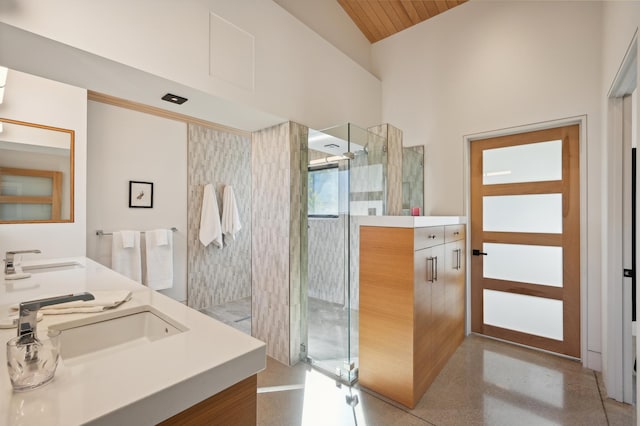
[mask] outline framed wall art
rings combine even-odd
[[[129,208],[153,208],[153,182],[129,181]]]

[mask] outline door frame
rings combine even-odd
[[[604,114],[605,138],[603,142],[603,173],[606,179],[602,189],[603,216],[602,221],[602,251],[603,255],[602,274],[602,326],[603,330],[602,343],[603,358],[602,373],[608,396],[618,401],[624,401],[625,348],[625,326],[623,314],[618,307],[622,306],[624,298],[623,277],[623,203],[622,172],[618,173],[612,171],[622,170],[624,158],[623,151],[623,97],[639,87],[637,66],[638,50],[637,33],[636,29],[607,94]],[[635,120],[640,122],[637,110]]]
[[[470,173],[471,167],[471,160],[470,155],[471,143],[476,140],[517,134],[576,124],[579,124],[579,144],[580,184],[580,316],[581,341],[580,345],[581,361],[584,366],[600,366],[600,361],[597,356],[590,356],[587,350],[587,320],[588,296],[587,291],[588,287],[587,264],[587,243],[588,239],[587,216],[587,115],[582,115],[566,118],[470,134],[463,136],[464,206],[464,215],[470,219],[471,191]],[[471,268],[467,268],[466,275],[467,286],[466,291],[466,335],[471,334]],[[471,229],[466,232],[466,245],[470,247]],[[467,265],[471,265],[470,250],[467,250]]]

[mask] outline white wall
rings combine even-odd
[[[372,72],[371,53],[371,44],[354,23],[346,12],[340,5],[337,0],[273,0],[302,22],[351,58],[368,71]]]
[[[402,129],[406,146],[425,144],[425,214],[465,215],[464,186],[464,135],[468,135],[582,115],[587,115],[586,141],[581,141],[588,157],[587,206],[587,246],[588,258],[587,311],[588,321],[586,336],[589,353],[584,354],[592,368],[600,369],[601,335],[600,235],[601,223],[600,171],[601,167],[601,20],[602,4],[598,2],[471,1],[373,45],[374,66],[383,83],[383,120]]]
[[[209,94],[317,128],[323,128],[350,121],[366,127],[380,123],[380,81],[347,56],[287,12],[271,0],[197,0],[178,3],[166,0],[116,0],[105,3],[76,0],[63,0],[54,4],[46,0],[21,0],[19,4],[0,2],[0,21],[5,23],[194,88]],[[210,75],[210,26],[210,13],[216,14],[254,39],[255,86],[252,90]],[[241,61],[218,59],[222,66],[247,71]],[[114,77],[96,74],[95,79]],[[43,63],[40,71],[45,72],[47,65]],[[33,56],[39,52],[28,51]],[[215,119],[211,121],[227,124]]]
[[[0,116],[6,118],[75,130],[74,193],[74,222],[54,224],[0,224],[0,255],[9,250],[41,249],[42,255],[27,255],[42,258],[85,256],[86,206],[86,143],[87,139],[86,114],[87,109],[86,90],[23,73],[10,70],[7,79],[4,101],[0,106]]]
[[[186,241],[187,229],[187,127],[185,123],[96,102],[90,101],[88,105],[88,126],[87,247],[87,256],[107,266],[111,267],[111,236],[97,237],[94,232],[99,229],[109,232],[125,229],[144,230],[176,227],[179,231],[174,233],[174,288],[160,291],[179,301],[186,301],[187,255]],[[153,182],[153,208],[128,208],[129,180]]]

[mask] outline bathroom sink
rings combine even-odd
[[[38,273],[58,271],[64,270],[75,269],[80,269],[84,267],[82,264],[76,261],[53,261],[45,263],[36,263],[32,264],[22,265],[22,271],[26,273]]]
[[[66,364],[72,363],[79,363],[106,356],[118,352],[150,344],[155,341],[186,331],[186,328],[153,307],[144,305],[103,314],[96,317],[91,317],[50,326],[50,329],[60,330],[60,355]]]

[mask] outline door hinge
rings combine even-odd
[[[633,278],[634,276],[634,270],[632,269],[625,269],[627,268],[623,269],[623,276],[626,277]]]

